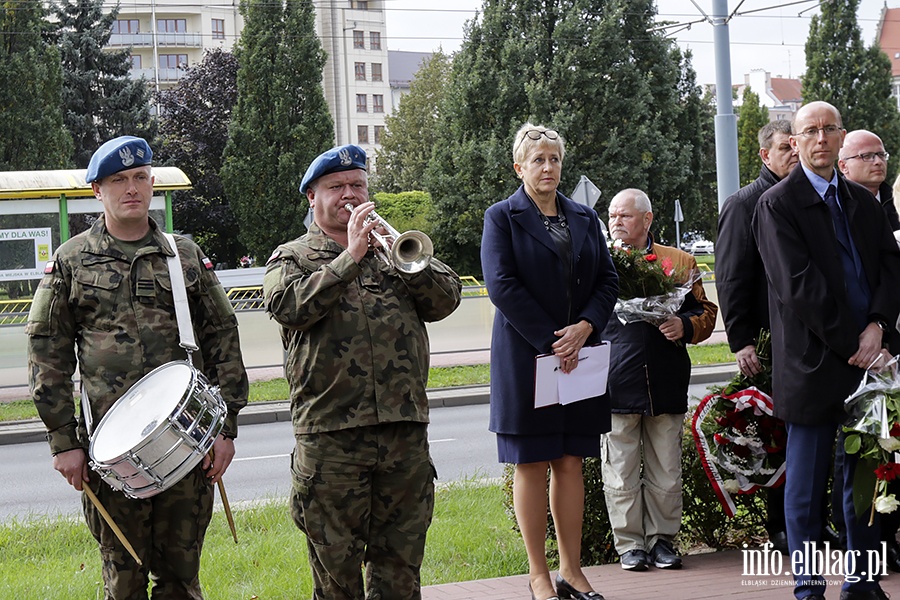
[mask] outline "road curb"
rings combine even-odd
[[[430,409],[469,405],[484,404],[489,403],[489,385],[480,385],[426,390]],[[286,401],[272,401],[270,402],[254,402],[241,411],[238,418],[239,426],[286,421],[290,422],[290,403]],[[46,431],[42,423],[37,418],[25,421],[0,422],[0,445],[46,441]],[[691,384],[709,384],[729,381],[736,373],[737,369],[735,362],[711,366],[693,367],[691,377]]]

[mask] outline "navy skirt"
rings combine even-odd
[[[568,434],[561,433],[544,435],[521,435],[496,433],[497,441],[499,462],[504,463],[520,464],[549,461],[561,458],[565,455],[585,457],[600,457],[600,435]]]

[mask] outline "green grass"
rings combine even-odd
[[[430,369],[428,383],[428,387],[433,389],[467,385],[475,385],[488,384],[490,381],[490,369],[488,364],[483,364],[479,365],[473,365],[446,367],[436,367]]]
[[[470,385],[484,385],[490,382],[489,364],[447,367],[435,367],[430,370],[428,383],[428,387],[434,389]],[[734,356],[729,350],[726,343],[695,345],[687,347],[693,365],[704,365],[734,362]],[[250,383],[249,402],[282,401],[289,398],[289,387],[284,377],[271,380]],[[32,402],[28,398],[0,404],[0,421],[11,421],[37,418],[37,412]]]
[[[37,418],[37,412],[33,403],[30,399],[23,399],[0,404],[0,421],[11,421]]]
[[[234,511],[239,543],[234,544],[223,513],[216,512],[207,534],[201,569],[201,581],[208,600],[225,600],[258,598],[268,600],[306,598],[312,596],[305,538],[291,520],[286,500],[274,500],[264,504]],[[422,573],[423,586],[527,573],[527,560],[522,542],[504,511],[501,487],[461,481],[438,489],[433,523],[429,531]],[[0,546],[3,556],[0,566],[0,598],[39,598],[43,600],[93,599],[102,597],[99,553],[95,542],[81,519],[34,518],[0,525]]]
[[[714,343],[712,344],[692,345],[688,346],[688,353],[691,359],[691,365],[709,365],[735,362],[734,354],[731,352],[727,343]]]
[[[487,384],[490,380],[489,364],[446,367],[436,367],[430,369],[428,384],[428,388],[442,388],[469,385]],[[289,387],[285,378],[278,378],[274,380],[255,382],[250,385],[250,393],[249,398],[250,402],[284,400],[289,398]]]

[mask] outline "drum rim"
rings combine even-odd
[[[162,430],[169,425],[168,417],[182,408],[191,391],[196,387],[198,380],[198,374],[203,374],[187,360],[179,360],[168,362],[158,366],[143,376],[114,402],[101,419],[90,436],[89,453],[91,460],[99,464],[116,464],[130,452],[143,447],[158,437]],[[189,385],[185,390],[165,419],[161,420],[153,430],[144,435],[126,451],[112,457],[101,460],[95,456],[95,446],[98,435],[105,424],[109,422],[114,411],[127,400],[130,392],[142,381],[149,378],[158,372],[177,366],[184,366],[188,367],[190,375]]]

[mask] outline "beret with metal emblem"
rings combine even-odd
[[[131,136],[120,136],[106,142],[98,148],[92,156],[88,166],[85,180],[87,184],[124,170],[151,164],[152,151],[146,141],[142,138]]]
[[[356,145],[352,144],[333,148],[321,154],[311,163],[302,180],[299,191],[305,194],[311,183],[322,176],[332,173],[357,169],[366,170],[366,153],[362,148]]]

